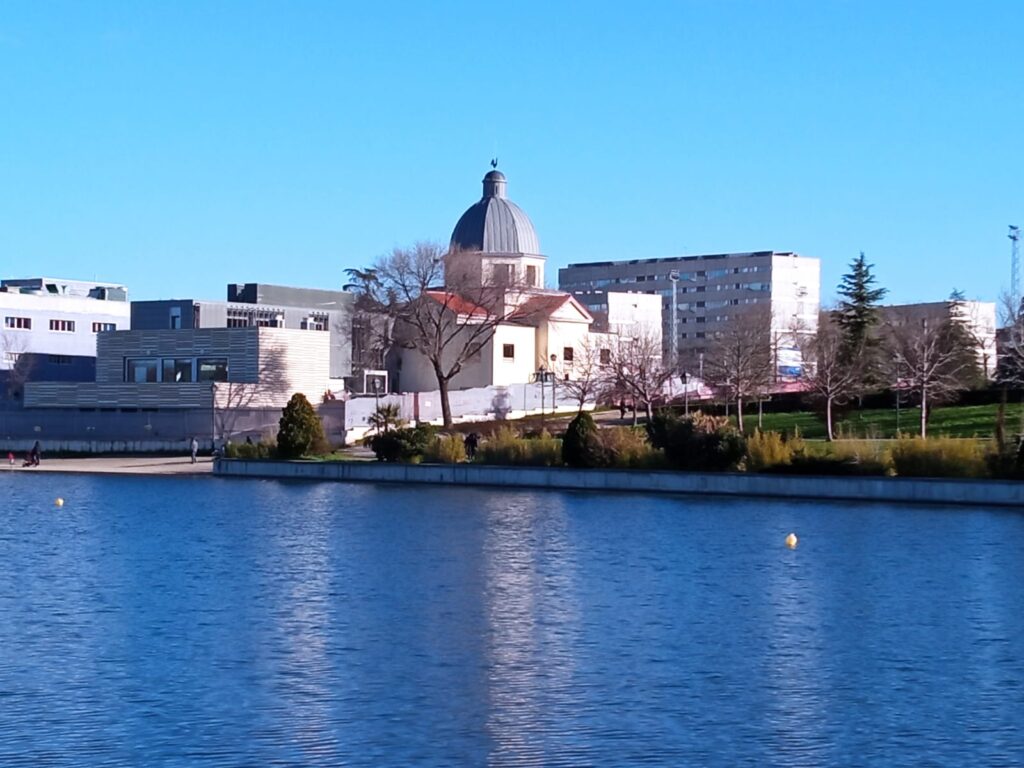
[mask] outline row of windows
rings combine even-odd
[[[207,358],[127,358],[125,362],[125,381],[135,383],[171,382],[176,383],[207,382],[224,382],[228,380],[228,363],[226,358]]]
[[[5,328],[9,329],[32,330],[32,318],[27,317],[9,316],[5,316],[4,321]],[[76,331],[76,320],[49,319],[49,330],[59,332],[68,332],[72,333]],[[104,331],[112,331],[117,329],[115,323],[92,322],[92,333],[98,333]]]
[[[514,360],[515,356],[515,344],[503,344],[503,359],[510,360]],[[563,361],[570,364],[574,362],[574,347],[563,347]],[[600,349],[600,364],[605,365],[610,363],[610,349]]]
[[[227,316],[226,327],[232,328],[243,327],[284,327],[283,321],[279,315],[266,313],[234,313]],[[300,328],[306,330],[329,331],[329,320],[328,316],[313,315],[301,321]]]

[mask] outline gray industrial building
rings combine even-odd
[[[181,299],[131,302],[131,329],[138,330],[263,327],[317,331],[329,334],[330,378],[340,380],[351,375],[352,361],[352,312],[354,297],[349,292],[280,286],[255,283],[227,285],[227,301]]]
[[[663,337],[667,361],[673,358],[672,339],[677,343],[675,357],[688,372],[696,374],[699,363],[715,334],[745,314],[759,311],[771,316],[771,341],[777,376],[798,376],[803,367],[796,335],[816,330],[820,305],[820,261],[789,252],[760,251],[570,264],[559,271],[559,289],[573,294],[592,314],[608,312],[608,293],[629,292],[655,294],[662,297]]]

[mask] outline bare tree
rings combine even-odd
[[[928,321],[899,325],[889,324],[884,328],[889,355],[892,378],[916,394],[921,408],[919,436],[927,437],[927,422],[929,410],[933,405],[968,387],[970,374],[977,365],[976,351],[965,346],[955,320],[947,318],[941,321]]]
[[[373,268],[373,279],[365,287],[366,305],[393,318],[395,344],[423,355],[429,363],[437,380],[445,427],[452,423],[449,393],[451,383],[470,359],[479,354],[492,339],[497,327],[515,315],[522,319],[517,300],[519,283],[510,272],[493,279],[463,270],[461,266],[473,260],[433,243],[421,242],[408,249],[397,249],[377,261]],[[445,269],[457,263],[460,269]]]
[[[653,417],[653,402],[662,395],[663,387],[672,374],[671,369],[663,364],[661,339],[655,334],[639,329],[634,336],[622,335],[612,341],[609,357],[610,380],[618,391],[628,393],[634,401],[643,405],[648,421]]]
[[[16,397],[22,391],[24,384],[30,379],[35,359],[27,353],[28,345],[28,337],[23,333],[6,331],[0,334],[0,353],[3,357],[3,361],[9,365],[7,377],[7,396]]]
[[[772,376],[772,346],[770,313],[765,312],[755,312],[738,317],[730,321],[726,328],[716,334],[711,344],[705,364],[706,376],[710,383],[723,390],[727,397],[736,403],[738,429],[742,432],[744,428],[743,403],[767,388]]]
[[[828,441],[834,440],[833,416],[833,405],[843,405],[849,396],[853,394],[863,378],[858,358],[847,355],[846,335],[831,312],[825,311],[820,314],[817,332],[812,336],[804,336],[801,351],[806,364],[804,380],[812,391],[825,402],[826,437]]]
[[[561,369],[562,378],[559,383],[562,390],[579,405],[578,412],[582,413],[587,402],[596,402],[597,398],[608,388],[611,377],[611,357],[610,349],[607,350],[606,362],[602,363],[602,349],[588,334],[580,344],[573,348],[573,361],[562,361]]]
[[[394,343],[394,318],[388,314],[380,296],[380,281],[375,269],[353,269],[344,270],[349,281],[343,286],[343,290],[352,292],[355,296],[351,317],[351,326],[339,330],[351,340],[351,354],[353,375],[357,376],[363,371],[385,369],[385,357]]]
[[[260,352],[259,364],[255,382],[217,382],[213,384],[215,439],[229,440],[237,434],[237,426],[242,417],[254,410],[272,408],[275,412],[280,409],[280,402],[286,401],[290,395],[290,383],[285,374],[286,367],[282,350],[271,348]],[[278,413],[267,425],[276,428]]]

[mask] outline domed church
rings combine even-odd
[[[483,194],[480,200],[469,207],[455,225],[450,242],[452,254],[449,258],[446,280],[450,285],[471,281],[477,284],[518,286],[526,289],[543,288],[545,257],[541,254],[538,237],[530,219],[524,211],[506,196],[507,180],[503,173],[493,169],[483,178]]]
[[[594,317],[569,293],[544,288],[545,257],[541,252],[538,236],[528,215],[507,197],[507,178],[495,168],[484,175],[482,197],[467,209],[454,226],[446,259],[444,288],[426,294],[449,312],[465,313],[465,323],[472,326],[474,313],[482,313],[492,320],[499,319],[489,340],[464,365],[452,382],[452,390],[526,383],[537,380],[539,372],[553,373],[561,380],[573,378],[573,367],[581,365],[581,353],[608,350],[612,341],[609,333],[591,333]],[[437,378],[427,359],[413,349],[397,348],[392,377],[399,390],[411,393],[436,390]],[[630,327],[635,326],[638,305],[655,319],[652,326],[660,334],[660,297],[628,293],[634,309],[627,312]]]

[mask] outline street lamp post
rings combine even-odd
[[[552,385],[552,393],[551,397],[552,401],[552,413],[555,414],[557,409],[556,392],[557,375],[556,372],[557,354],[553,353],[550,356],[550,361],[551,365],[549,374]]]
[[[672,296],[671,319],[671,358],[672,373],[674,376],[678,366],[678,319],[677,284],[679,280],[679,271],[674,269],[669,271],[668,278],[671,283]]]

